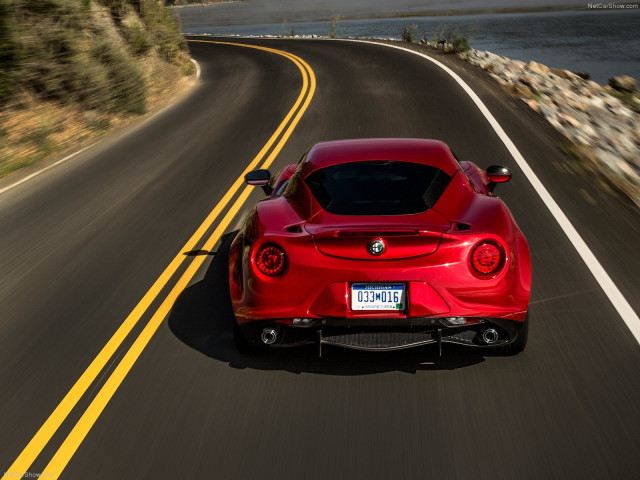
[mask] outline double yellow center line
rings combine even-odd
[[[303,85],[297,100],[269,140],[236,180],[220,201],[144,296],[95,358],[13,463],[5,472],[2,479],[15,478],[17,474],[25,474],[59,428],[149,308],[176,273],[178,269],[189,258],[182,254],[193,250],[242,187],[245,173],[258,168],[268,168],[274,161],[300,120],[310,103],[316,88],[315,76],[310,66],[302,58],[287,52],[256,45],[200,40],[189,40],[190,42],[209,43],[256,49],[283,56],[293,62],[301,72]],[[167,315],[181,292],[186,288],[205,260],[206,256],[196,256],[168,294],[70,432],[41,474],[47,478],[58,478],[104,409]],[[209,251],[214,247],[248,198],[252,188],[246,186],[201,248]]]

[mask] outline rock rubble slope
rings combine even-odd
[[[510,93],[522,99],[535,111],[544,117],[573,144],[569,149],[571,154],[588,161],[591,167],[605,176],[617,188],[627,195],[640,208],[640,103],[636,84],[633,78],[626,76],[612,78],[609,86],[603,86],[586,78],[587,74],[577,74],[566,70],[551,68],[538,63],[514,60],[484,51],[472,50],[462,56],[472,63],[479,66],[490,74]]]

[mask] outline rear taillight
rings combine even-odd
[[[483,241],[474,248],[471,255],[471,264],[476,271],[482,275],[492,275],[497,273],[502,267],[504,265],[505,257],[504,251],[500,245],[492,241]]]
[[[271,244],[266,244],[259,249],[255,258],[255,262],[260,272],[269,276],[274,276],[282,274],[284,272],[286,264],[286,256],[284,251],[278,246]]]

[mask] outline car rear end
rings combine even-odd
[[[521,253],[524,238],[508,217],[506,209],[494,209],[503,219],[495,224],[513,224],[499,232],[490,232],[451,219],[439,211],[438,202],[459,172],[448,172],[426,165],[384,160],[351,163],[305,171],[302,166],[293,176],[282,197],[260,202],[253,219],[232,246],[230,278],[233,307],[239,327],[249,341],[270,346],[287,346],[305,343],[331,344],[360,349],[389,350],[425,344],[448,342],[480,347],[508,345],[516,340],[524,324],[529,297],[528,249]],[[289,224],[288,214],[291,210],[300,214],[300,221]],[[473,199],[476,194],[465,188],[462,201]],[[300,205],[311,205],[307,213]],[[456,179],[459,187],[464,184],[464,180]]]

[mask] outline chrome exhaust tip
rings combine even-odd
[[[499,338],[499,335],[497,331],[493,328],[487,328],[489,329],[485,329],[482,333],[482,340],[487,344],[492,344],[496,342]]]
[[[266,345],[270,345],[276,342],[278,336],[277,331],[273,328],[264,328],[261,334],[261,341]]]

